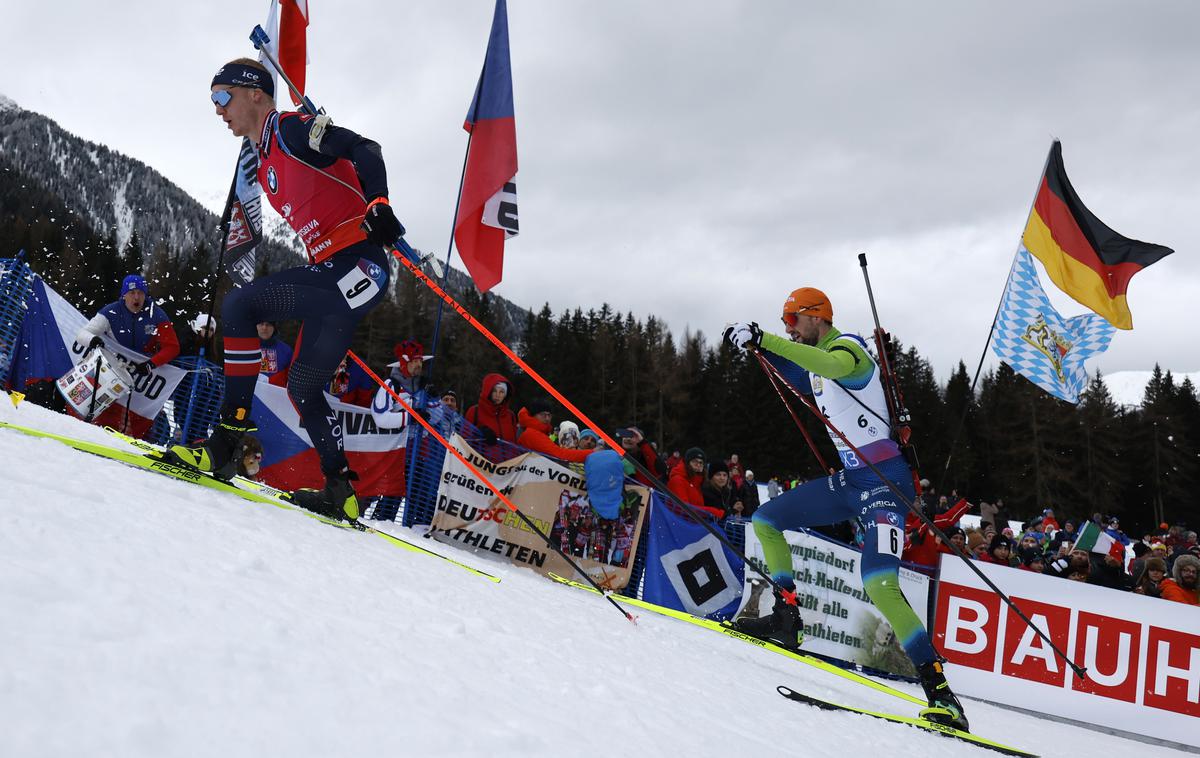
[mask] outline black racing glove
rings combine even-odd
[[[497,444],[498,440],[496,432],[488,427],[482,427],[480,431],[483,439],[487,444],[492,445]]]
[[[395,246],[398,239],[404,235],[405,229],[395,216],[386,198],[380,197],[371,201],[367,208],[365,216],[361,226],[366,233],[367,239],[373,243],[390,249]]]
[[[88,346],[88,352],[104,346],[104,339],[100,336],[94,336],[90,342]]]
[[[135,376],[141,378],[147,377],[151,374],[155,367],[153,360],[147,359],[141,362],[131,364],[130,368]]]

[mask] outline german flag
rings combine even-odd
[[[1126,291],[1131,277],[1173,251],[1169,248],[1123,237],[1107,226],[1086,208],[1071,185],[1065,172],[1060,141],[1054,141],[1047,166],[1023,238],[1024,247],[1043,263],[1051,279],[1061,290],[1120,329],[1132,329],[1132,318],[1126,300]]]

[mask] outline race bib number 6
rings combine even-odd
[[[878,552],[899,558],[901,554],[904,542],[901,530],[896,526],[885,523],[880,523],[876,525],[877,530]]]
[[[380,266],[364,259],[360,259],[355,267],[351,269],[337,282],[341,292],[351,309],[359,308],[369,302],[383,287],[386,282],[387,274]]]

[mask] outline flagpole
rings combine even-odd
[[[454,237],[458,214],[461,204],[461,198],[473,135],[473,130],[469,134],[460,176],[460,181],[457,194],[454,213],[448,241],[445,263],[439,285],[445,289],[450,268],[450,263],[453,251]],[[439,300],[438,309],[430,352],[435,358],[428,374],[428,378],[431,384],[434,371],[437,366],[436,358],[440,335],[440,326],[444,313],[445,300]],[[474,115],[477,117],[478,105],[477,101]],[[477,120],[473,118],[473,123]]]
[[[1024,232],[1035,209],[1036,202],[1041,186],[1045,179],[1054,146],[1059,141],[1052,138],[1052,145],[1047,154],[1042,173],[1039,178],[1027,215],[1026,226],[1022,228],[1021,235],[1018,240],[1018,246],[1014,254],[1009,273],[994,315],[970,388],[970,398],[974,400],[977,383],[990,346],[1002,307],[1016,266],[1017,254],[1021,248]],[[956,446],[962,432],[971,403],[968,401],[964,407],[953,435],[945,463],[937,485],[937,492],[943,492]]]
[[[487,63],[486,53],[478,82],[474,100],[474,106],[471,116],[472,129],[468,134],[468,140],[464,154],[458,189],[456,197],[455,208],[448,241],[446,257],[439,286],[445,289],[449,273],[454,244],[454,235],[461,203],[462,193],[465,182],[465,175],[475,128],[477,124],[484,79]],[[440,326],[444,313],[445,300],[439,300],[438,308],[431,348],[431,353],[435,358],[428,374],[428,380],[431,385],[434,372],[437,366],[436,358],[440,335]]]

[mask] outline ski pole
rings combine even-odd
[[[489,341],[587,426],[595,430],[600,438],[614,451],[621,450],[621,446],[598,425],[572,403],[463,307],[420,268],[424,260],[401,235],[390,251],[407,269]],[[794,594],[784,589],[767,574],[752,563],[699,511],[673,494],[662,481],[633,456],[625,453],[624,458],[650,480],[659,491],[693,520],[703,526],[737,557],[759,574],[772,586],[794,602]],[[266,48],[270,40],[260,26],[256,26],[250,37],[256,48],[260,50],[295,95],[305,102],[305,107],[315,114],[317,108],[292,83]]]
[[[416,420],[475,476],[495,493],[496,497],[510,510],[517,515],[530,530],[542,538],[549,547],[561,557],[628,620],[636,623],[635,617],[612,599],[607,591],[600,587],[595,580],[557,546],[552,541],[548,535],[536,526],[496,484],[491,481],[444,437],[440,433],[431,423],[424,418],[392,388],[387,385],[354,351],[348,351],[348,355],[382,388],[397,402],[401,405],[411,418]]]
[[[1007,604],[1011,610],[1035,632],[1063,661],[1069,665],[1080,679],[1086,679],[1086,669],[1078,665],[1056,646],[1053,641],[1026,616],[1024,612],[977,567],[971,561],[961,549],[954,545],[936,523],[925,514],[881,471],[821,412],[810,399],[801,393],[761,355],[761,351],[755,350],[764,371],[774,372],[778,377],[801,401],[813,413],[856,454],[908,509],[926,524],[932,532],[946,544],[953,553],[963,560],[972,571]]]
[[[866,253],[859,253],[858,258],[863,274],[875,326],[874,337],[879,355],[882,376],[887,377],[883,384],[885,397],[895,423],[897,436],[902,447],[907,445],[911,434],[911,415],[904,402],[896,381],[888,350],[888,336],[881,326],[867,268]]]
[[[100,352],[101,347],[96,349],[97,359],[93,382],[92,395],[88,413],[85,421],[91,423],[94,417],[95,409],[99,386],[99,375],[101,367],[101,362],[102,356]]]
[[[622,450],[621,446],[555,388],[525,361],[481,323],[407,257],[393,251],[396,258],[415,276],[502,352],[586,425],[596,431],[610,448],[616,451]],[[749,567],[760,575],[774,588],[782,592],[789,592],[748,559],[743,552],[733,545],[724,534],[711,523],[711,519],[690,504],[679,498],[652,472],[633,455],[625,453],[623,457],[652,483],[652,488],[657,490],[682,512],[701,525],[712,534],[728,549]]]
[[[827,464],[817,448],[811,436],[784,395],[776,377],[770,372],[766,372],[767,377],[793,420],[801,432],[811,451],[814,455],[821,468],[827,475],[835,473],[834,469]]]

